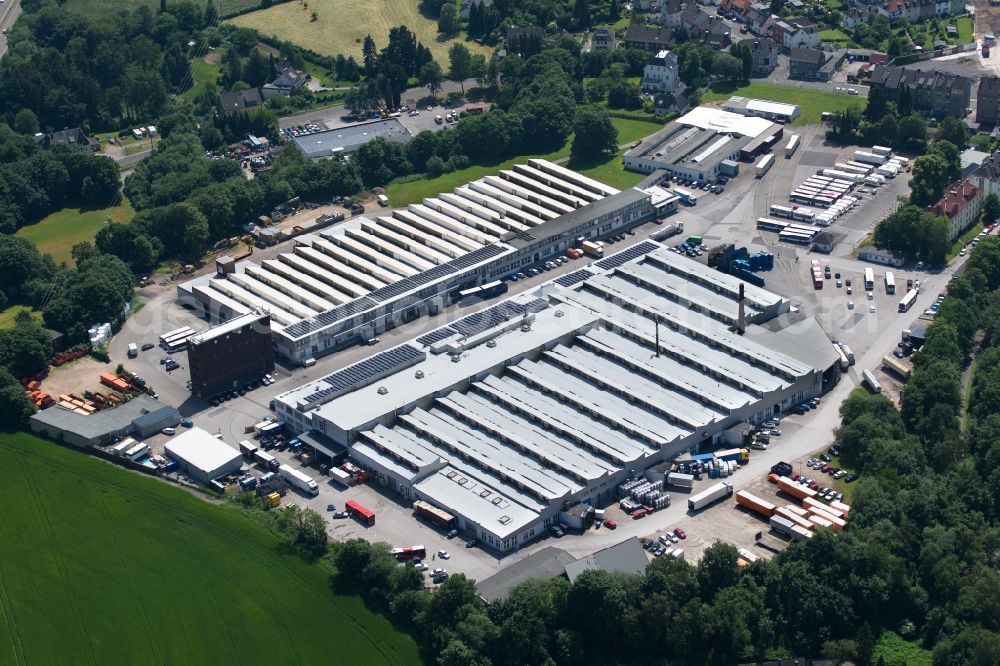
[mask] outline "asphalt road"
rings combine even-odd
[[[21,13],[21,7],[18,0],[7,0],[0,5],[0,30],[5,34],[0,34],[0,58],[6,53],[8,47],[6,31],[10,29]]]

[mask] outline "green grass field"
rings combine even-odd
[[[878,663],[882,658],[886,666],[931,666],[933,661],[931,651],[924,649],[914,642],[908,641],[891,631],[886,631],[878,638],[872,657],[872,663]]]
[[[646,177],[646,174],[624,170],[622,159],[624,150],[620,150],[612,156],[593,161],[579,162],[571,160],[564,166],[584,175],[621,190],[626,189],[633,186]]]
[[[819,35],[820,39],[824,42],[841,43],[845,44],[850,41],[850,37],[839,29],[828,29],[820,32]]]
[[[418,664],[422,660],[413,639],[394,630],[386,619],[367,610],[359,597],[333,594],[328,571],[284,553],[275,537],[230,507],[211,505],[179,489],[24,434],[0,435],[0,463],[6,474],[0,492],[5,510],[0,532],[0,664],[151,664],[178,663]]]
[[[456,187],[508,168],[515,164],[526,162],[530,158],[540,158],[555,161],[569,156],[572,139],[572,134],[560,149],[547,154],[524,155],[493,163],[478,164],[436,177],[389,184],[387,192],[392,207],[401,207],[420,202],[425,198],[435,196],[442,192],[449,192]],[[642,174],[625,172],[621,162],[621,151],[614,156],[600,161],[583,164],[568,163],[566,166],[620,189],[630,187],[643,178]],[[663,126],[658,123],[630,119],[610,118],[619,131],[618,141],[620,145],[630,143],[653,133]]]
[[[15,305],[0,311],[0,329],[13,328],[17,314],[22,310],[28,310],[36,320],[41,321],[42,317],[42,313],[29,308],[25,306]]]
[[[130,222],[135,213],[126,198],[118,207],[84,211],[77,209],[65,209],[51,214],[39,222],[19,229],[15,234],[34,243],[41,252],[50,254],[58,262],[73,263],[69,252],[73,245],[83,241],[92,241],[98,232],[107,222],[108,217],[115,222]]]
[[[208,57],[215,62],[209,62],[204,58],[199,58],[192,61],[191,65],[191,69],[194,85],[183,93],[182,97],[189,100],[193,100],[207,84],[215,83],[221,70],[221,66],[218,61],[220,59],[216,53],[212,53]]]
[[[389,28],[404,25],[414,32],[418,40],[430,49],[438,62],[447,67],[447,50],[453,40],[445,40],[438,34],[436,21],[426,18],[418,9],[418,0],[356,0],[349,2],[342,0],[309,0],[307,8],[299,1],[284,3],[231,19],[231,23],[256,29],[265,35],[273,35],[326,55],[353,55],[360,63],[362,44],[365,36],[370,33],[380,50],[387,45]],[[469,41],[465,44],[474,52],[484,53],[488,59],[492,50]],[[312,21],[311,16],[315,11],[318,20]]]
[[[855,97],[826,92],[812,88],[754,82],[740,87],[715,85],[703,94],[703,102],[723,101],[734,95],[800,105],[801,115],[791,125],[819,124],[822,112],[842,111],[852,106],[863,107],[865,102]]]

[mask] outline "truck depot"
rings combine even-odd
[[[652,241],[645,241],[548,284],[545,298],[523,294],[276,397],[275,410],[291,432],[315,431],[348,448],[351,459],[410,504],[419,501],[455,518],[457,525],[499,552],[511,551],[540,536],[570,508],[581,502],[599,506],[612,500],[620,484],[630,476],[684,453],[713,446],[736,422],[760,422],[821,392],[838,364],[832,345],[813,318],[790,319],[788,300],[676,254]]]

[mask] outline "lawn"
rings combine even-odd
[[[192,101],[206,84],[215,83],[218,77],[221,67],[218,54],[213,52],[202,58],[195,59],[191,63],[191,69],[193,81],[193,85],[183,93],[182,97]]]
[[[494,175],[502,169],[509,169],[512,165],[526,162],[531,158],[540,158],[554,161],[568,158],[572,141],[571,135],[561,148],[548,154],[536,154],[519,156],[498,162],[477,164],[433,178],[422,178],[405,182],[391,183],[387,189],[390,205],[397,208],[420,202],[425,198],[432,197],[488,175]],[[643,174],[625,172],[622,166],[619,152],[614,158],[578,165],[571,163],[564,165],[619,189],[630,187],[643,178]],[[620,145],[627,144],[651,134],[663,126],[658,123],[630,119],[610,118],[619,131],[618,141]]]
[[[73,263],[69,252],[73,245],[85,241],[92,241],[101,228],[109,221],[128,223],[132,219],[134,212],[127,199],[123,199],[121,204],[113,208],[92,210],[66,209],[53,213],[37,223],[23,227],[16,232],[17,236],[27,239],[36,245],[41,252],[51,254],[56,262]]]
[[[15,318],[21,310],[28,310],[36,320],[41,321],[42,316],[41,312],[36,311],[25,306],[15,305],[0,311],[0,330],[14,327]]]
[[[430,49],[438,62],[447,67],[447,51],[452,41],[439,38],[436,22],[419,13],[417,0],[356,0],[349,2],[342,0],[310,0],[306,9],[303,2],[287,2],[231,19],[231,23],[256,29],[266,35],[273,35],[326,55],[342,53],[346,56],[353,55],[360,63],[364,37],[370,33],[379,49],[387,45],[389,28],[404,24],[416,34],[417,39]],[[492,50],[469,41],[467,45],[471,51],[483,53],[488,59]],[[311,16],[315,11],[318,20],[312,21]]]
[[[25,434],[0,435],[0,465],[6,472],[0,492],[6,515],[0,523],[0,630],[8,639],[0,642],[0,664],[100,663],[105,664],[194,663],[417,664],[422,660],[413,639],[395,630],[386,619],[367,610],[360,598],[332,593],[329,572],[284,552],[275,537],[230,507],[209,504],[185,491]]]
[[[837,28],[820,31],[819,36],[822,42],[841,43],[846,43],[850,41],[850,37]]]
[[[664,124],[656,122],[640,120],[619,118],[612,117],[611,120],[618,130],[618,141],[619,145],[628,144],[643,138],[663,128]]]
[[[565,166],[581,174],[599,181],[612,187],[622,190],[632,187],[648,175],[625,170],[622,161],[624,150],[620,150],[612,156],[590,161],[578,161],[570,160]]]
[[[969,17],[961,17],[956,20],[956,23],[959,34],[959,43],[962,44],[974,42],[973,25],[973,20]]]
[[[863,107],[864,101],[854,97],[821,91],[813,88],[802,88],[778,84],[754,82],[740,87],[729,85],[715,85],[703,95],[703,102],[709,102],[723,100],[735,95],[798,105],[802,113],[791,125],[819,124],[822,112],[843,111],[852,106]]]

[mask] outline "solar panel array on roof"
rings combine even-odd
[[[568,287],[575,285],[592,276],[591,272],[585,269],[581,269],[562,276],[556,279],[555,283],[561,286]]]
[[[369,358],[324,377],[323,381],[330,385],[330,388],[320,390],[306,397],[305,402],[312,402],[321,398],[335,394],[341,394],[350,390],[355,390],[407,366],[416,360],[424,359],[425,353],[408,344],[406,344],[375,355]]]
[[[499,325],[515,317],[522,315],[527,309],[526,305],[510,302],[505,302],[468,316],[451,324],[452,328],[465,336],[472,336]]]
[[[594,264],[601,269],[613,269],[631,260],[649,253],[659,248],[657,244],[647,240],[603,259]]]
[[[426,346],[432,345],[451,336],[457,334],[456,330],[450,327],[444,327],[419,337],[415,340],[420,343]]]
[[[426,284],[433,282],[441,278],[482,262],[506,252],[507,248],[497,245],[488,245],[458,258],[379,289],[370,293],[370,297],[380,302],[384,302],[390,300]]]
[[[314,330],[327,326],[335,322],[355,315],[375,307],[378,303],[366,295],[330,310],[325,311],[314,317],[296,323],[286,328],[284,332],[293,337],[300,337],[309,333]]]

